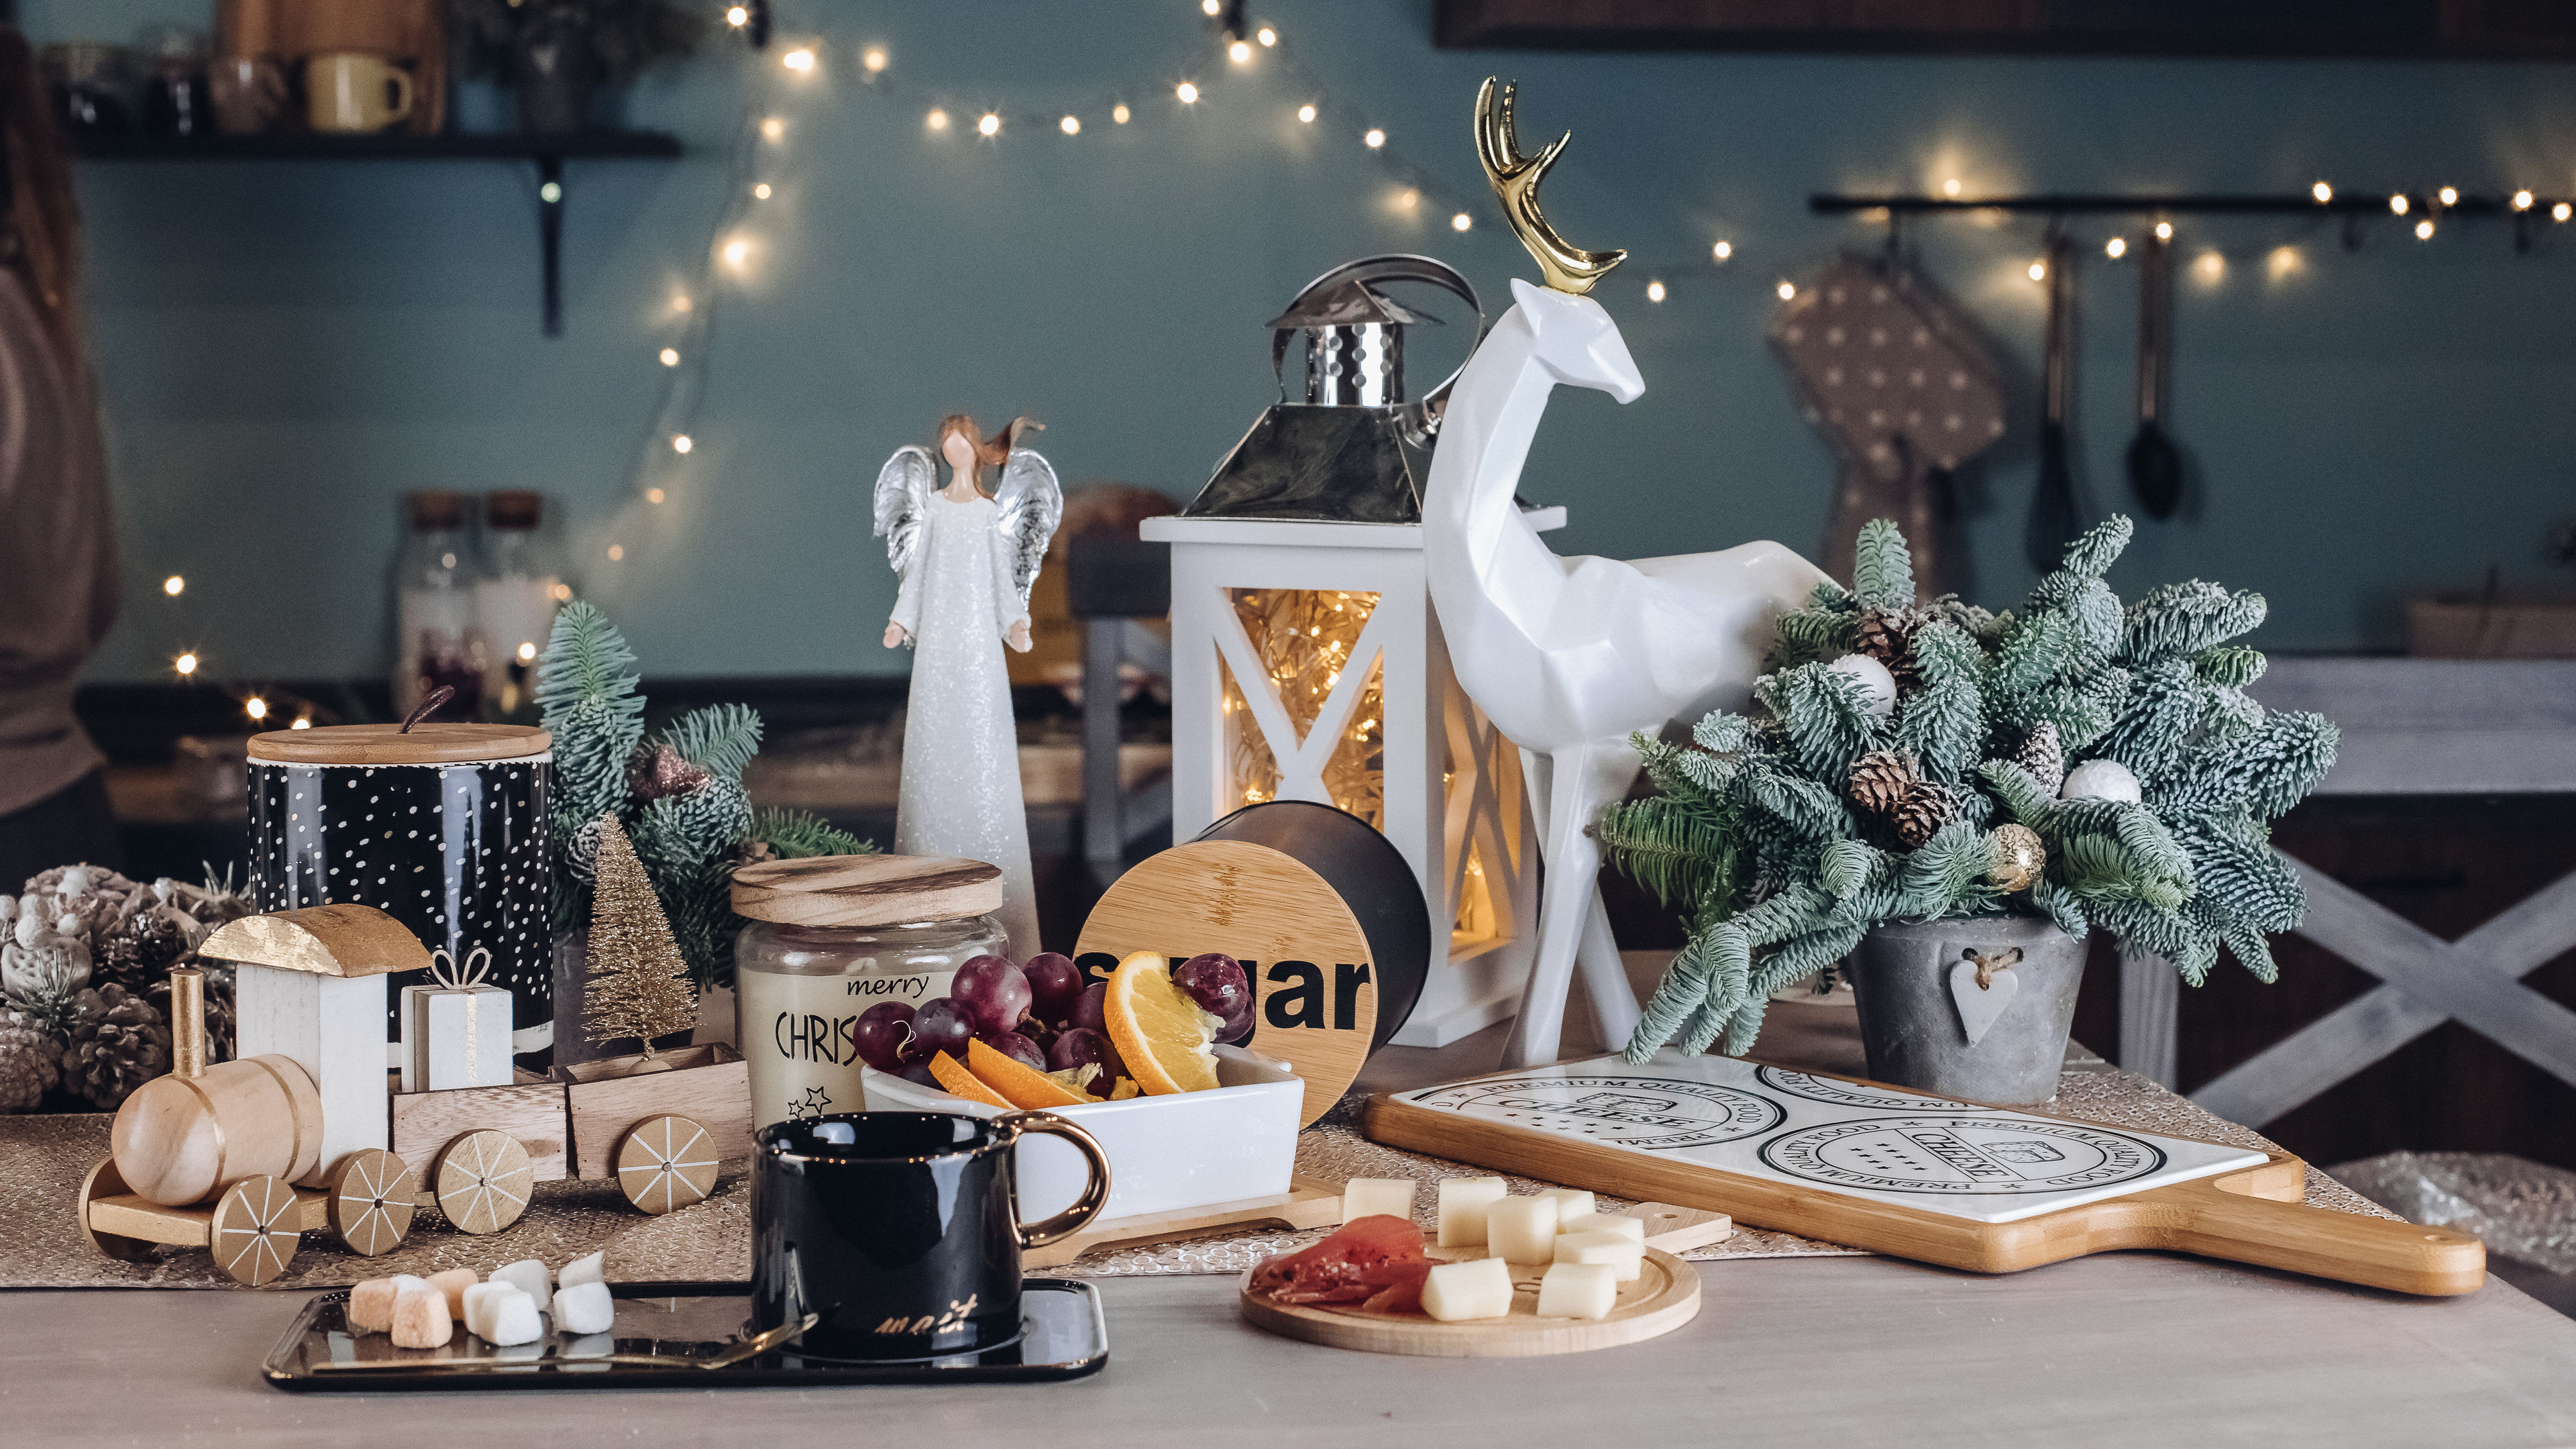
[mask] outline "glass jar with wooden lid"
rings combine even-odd
[[[736,871],[732,887],[732,910],[749,920],[737,937],[735,952],[739,1047],[749,1061],[754,1129],[785,1120],[865,1110],[855,1032],[860,1014],[884,1002],[914,1006],[946,995],[957,968],[977,955],[1005,954],[1006,932],[993,915],[1003,900],[1001,872],[992,865],[964,859],[874,855],[814,857],[756,863]]]

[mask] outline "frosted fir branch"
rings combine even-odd
[[[1881,518],[1864,523],[1857,534],[1852,592],[1863,609],[1895,610],[1912,608],[1916,596],[1910,551],[1900,529],[1892,520]]]

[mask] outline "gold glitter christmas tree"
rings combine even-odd
[[[647,1057],[653,1056],[652,1039],[692,1027],[696,1019],[696,998],[688,967],[655,892],[625,832],[613,813],[601,816],[586,982],[582,1002],[585,1030],[595,1042],[633,1036],[642,1039]]]

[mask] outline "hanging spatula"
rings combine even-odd
[[[2026,527],[2025,550],[2033,568],[2044,574],[2056,569],[2081,526],[2069,460],[2066,427],[2071,365],[2071,249],[2064,236],[2051,236],[2044,260],[2044,281],[2048,289],[2043,372],[2043,411],[2039,444],[2039,477]]]
[[[2140,314],[2138,366],[2136,388],[2138,430],[2127,452],[2129,481],[2143,511],[2158,520],[2173,515],[2181,500],[2183,486],[2181,453],[2159,422],[2169,390],[2171,343],[2171,278],[2169,244],[2165,238],[2150,230],[2139,259]]]

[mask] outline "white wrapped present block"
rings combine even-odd
[[[403,987],[398,1011],[401,1025],[401,1091],[412,1092],[504,1085],[512,1081],[513,994],[503,987],[482,984],[490,962],[490,953],[479,946],[469,953],[462,972],[445,951],[432,952],[432,984]]]

